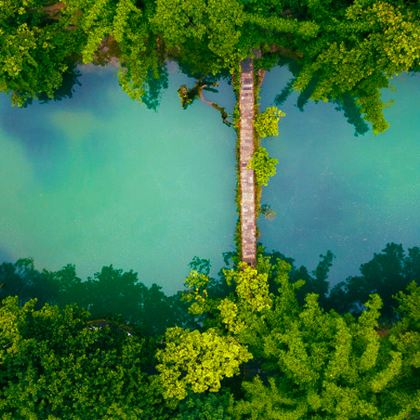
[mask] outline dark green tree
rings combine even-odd
[[[152,108],[156,108],[160,90],[167,86],[167,75],[164,63],[165,58],[163,48],[157,36],[153,33],[149,21],[152,16],[154,8],[154,1],[136,2],[132,0],[66,0],[65,15],[73,17],[74,24],[85,33],[86,41],[81,48],[83,63],[102,62],[109,60],[118,60],[119,66],[118,76],[120,84],[126,93],[132,98],[141,101],[143,97],[146,104]]]
[[[55,306],[45,305],[39,309],[35,309],[36,302],[32,300],[20,307],[17,298],[10,297],[3,300],[0,309],[0,417],[8,418],[165,418],[165,407],[158,384],[154,376],[143,373],[148,367],[143,364],[148,358],[143,348],[144,341],[128,331],[110,323],[93,323],[88,320],[88,313],[74,306],[68,306],[62,310]]]
[[[233,387],[236,398],[226,409],[233,418],[252,418],[295,419],[312,417],[317,418],[402,418],[418,413],[418,387],[414,385],[418,364],[417,323],[418,292],[415,285],[410,286],[409,295],[400,295],[401,310],[409,315],[398,329],[383,333],[379,323],[381,300],[378,295],[371,295],[365,305],[365,310],[357,319],[349,314],[342,316],[333,311],[327,313],[319,306],[316,294],[307,294],[303,307],[297,300],[296,293],[303,281],[291,283],[287,277],[291,265],[278,259],[276,269],[277,293],[270,293],[268,278],[273,269],[268,259],[261,259],[257,270],[242,263],[225,273],[226,281],[235,288],[227,297],[213,299],[208,297],[206,276],[193,271],[187,281],[190,288],[186,296],[191,303],[190,310],[195,315],[209,314],[209,323],[204,322],[200,331],[172,331],[166,338],[166,348],[159,353],[160,366],[159,371],[166,398],[185,398],[189,389],[195,393],[217,391],[235,371],[238,361],[242,366],[242,373],[254,371],[253,379],[243,376],[243,396]],[[215,336],[222,342],[230,342],[229,350],[225,354],[226,359],[222,362],[218,353],[213,351]],[[210,377],[214,379],[213,364],[218,366],[218,380],[224,381],[213,388],[206,382],[202,383],[208,369]],[[235,351],[241,347],[252,355],[240,358]],[[228,362],[233,364],[231,369],[226,369]],[[407,350],[402,350],[407,343]]]
[[[21,106],[34,99],[54,98],[58,89],[62,87],[65,78],[74,76],[75,66],[80,58],[81,45],[85,42],[85,37],[80,27],[73,26],[70,18],[61,13],[62,3],[51,6],[51,2],[43,0],[24,0],[12,1],[6,0],[1,3],[0,12],[0,92],[11,94],[12,102],[17,105]]]
[[[22,259],[14,263],[6,263],[0,264],[0,298],[17,295],[21,303],[36,297],[38,309],[45,303],[56,304],[62,307],[68,304],[76,304],[89,311],[92,319],[108,319],[117,317],[122,323],[129,323],[139,328],[143,336],[151,337],[164,334],[167,327],[177,325],[187,325],[190,321],[180,295],[166,296],[158,285],[154,284],[149,288],[139,281],[137,274],[131,271],[125,272],[111,266],[103,267],[101,271],[83,282],[76,274],[75,266],[68,265],[58,271],[36,270],[31,259]]]
[[[356,313],[360,313],[363,308],[363,304],[368,298],[370,293],[378,293],[383,301],[384,307],[382,314],[387,319],[392,319],[395,315],[393,309],[396,305],[393,295],[399,291],[404,289],[412,280],[420,281],[420,249],[417,247],[409,248],[406,254],[401,244],[388,243],[381,253],[375,254],[371,261],[361,265],[359,276],[352,276],[334,286],[331,291],[328,301],[329,306],[343,313],[349,311]]]

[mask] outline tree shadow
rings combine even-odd
[[[62,84],[59,89],[55,91],[53,98],[49,98],[44,94],[39,97],[39,103],[44,104],[53,101],[60,101],[64,99],[68,99],[72,98],[77,86],[78,87],[81,86],[80,78],[81,74],[80,69],[75,65],[64,74],[63,75],[63,80]]]
[[[332,289],[328,299],[328,307],[333,308],[342,313],[347,312],[351,312],[357,314],[364,310],[363,304],[367,301],[371,293],[378,293],[383,301],[382,318],[388,320],[392,321],[395,316],[394,311],[395,301],[392,297],[399,291],[405,289],[412,280],[420,282],[420,247],[415,247],[409,248],[406,252],[401,244],[388,243],[380,253],[375,253],[372,259],[360,266],[360,275],[356,276],[351,276],[336,285]]]
[[[349,124],[353,125],[355,129],[355,136],[363,135],[369,131],[369,126],[364,120],[360,108],[356,103],[355,99],[348,95],[343,95],[343,97],[335,101],[336,105],[337,105],[335,109],[340,112],[343,112],[344,116]]]
[[[316,293],[322,307],[327,310],[333,309],[342,314],[349,312],[358,315],[365,309],[363,304],[367,302],[371,293],[377,293],[381,297],[383,304],[381,319],[386,323],[395,321],[397,317],[394,309],[397,305],[393,297],[396,293],[406,288],[408,284],[414,280],[418,283],[420,279],[420,247],[408,248],[406,252],[401,244],[388,243],[380,253],[375,253],[372,259],[360,266],[360,275],[350,277],[331,288],[328,279],[329,271],[335,257],[331,251],[327,251],[324,255],[320,255],[320,260],[315,270],[310,271],[304,266],[296,266],[293,259],[277,251],[267,252],[261,247],[261,253],[270,259],[271,264],[274,268],[270,273],[269,279],[271,293],[278,294],[278,285],[276,281],[276,263],[278,259],[288,262],[291,267],[289,278],[292,283],[302,280],[306,283],[297,292],[297,297],[302,305],[308,293]]]
[[[0,266],[0,298],[17,295],[22,303],[32,298],[37,298],[39,307],[46,303],[62,306],[76,304],[88,310],[93,320],[116,319],[134,326],[145,336],[161,336],[167,328],[177,325],[197,327],[197,320],[188,313],[188,304],[182,298],[182,291],[168,297],[157,284],[147,287],[138,278],[137,273],[106,266],[85,281],[78,277],[74,265],[68,265],[57,271],[36,270],[31,259],[26,258],[14,262],[3,262]],[[333,309],[341,313],[349,312],[358,314],[364,310],[363,304],[368,300],[371,293],[378,293],[383,301],[382,320],[393,322],[396,318],[393,296],[399,291],[404,289],[411,281],[420,279],[420,247],[409,248],[406,253],[401,245],[389,243],[382,251],[360,267],[360,275],[350,277],[333,287],[329,293],[328,276],[334,257],[331,251],[327,251],[320,259],[315,269],[310,271],[304,266],[296,267],[293,259],[277,251],[267,252],[260,245],[258,250],[260,257],[265,257],[263,267],[268,268],[267,274],[271,293],[278,294],[277,272],[279,259],[288,262],[291,267],[289,278],[292,283],[302,280],[306,282],[297,292],[297,298],[303,304],[308,293],[316,293],[319,297],[319,302],[324,309]],[[217,279],[209,277],[208,296],[218,299],[228,296],[234,292],[234,285],[228,285],[225,278],[225,272],[221,268]],[[209,260],[194,257],[189,267],[209,276],[211,264]],[[230,269],[235,268],[238,262],[237,255],[225,253],[225,266]]]
[[[84,281],[76,275],[75,265],[68,265],[57,271],[35,270],[32,259],[22,259],[12,263],[0,263],[0,299],[9,296],[17,295],[22,303],[36,297],[38,308],[46,303],[62,306],[75,304],[89,311],[92,319],[112,319],[116,317],[139,328],[144,336],[154,336],[163,334],[167,327],[177,325],[183,325],[187,322],[185,304],[181,301],[179,293],[173,296],[166,296],[159,285],[153,284],[149,288],[138,280],[137,273],[115,269],[112,265],[103,267],[98,273]]]
[[[355,98],[349,94],[345,94],[331,101],[335,106],[335,110],[342,113],[349,124],[353,126],[355,130],[354,133],[355,136],[363,135],[369,131],[369,126],[365,121],[359,105],[356,102]],[[287,66],[289,70],[293,75],[279,94],[275,97],[274,102],[276,106],[281,106],[287,101],[294,92],[293,85],[303,67],[296,62],[285,58],[279,60],[278,64]],[[318,82],[318,78],[315,74],[305,89],[298,93],[296,104],[299,110],[303,112],[305,107],[310,100]]]
[[[168,89],[168,72],[166,64],[162,64],[159,68],[157,76],[150,70],[145,84],[145,92],[142,98],[143,103],[145,104],[148,109],[151,109],[156,111],[160,104],[161,99],[163,90]]]
[[[0,247],[0,263],[7,262],[11,262],[13,260],[11,256],[8,251],[4,248]]]

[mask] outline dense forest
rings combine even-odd
[[[416,246],[405,251],[401,245],[389,244],[360,268],[360,275],[350,277],[330,288],[327,275],[334,259],[330,251],[323,255],[314,271],[295,266],[293,260],[277,252],[266,253],[261,247],[256,269],[239,261],[234,253],[225,254],[226,267],[221,270],[217,278],[210,277],[210,262],[196,257],[191,263],[184,290],[168,297],[156,284],[147,287],[139,281],[136,273],[105,267],[85,281],[77,277],[75,266],[69,265],[55,272],[37,270],[29,259],[0,264],[0,341],[0,412],[3,418],[138,418],[223,419],[267,417],[271,419],[324,418],[413,418],[419,413],[418,396],[420,290],[416,282],[420,277],[420,249]]]
[[[216,279],[210,276],[210,261],[194,258],[183,292],[167,297],[158,285],[144,286],[134,272],[124,272],[109,265],[83,282],[71,264],[56,272],[36,269],[31,258],[0,264],[0,417],[7,419],[33,418],[210,419],[352,419],[404,419],[420,417],[418,377],[420,364],[420,250],[416,246],[405,251],[401,245],[389,244],[360,268],[360,273],[330,287],[327,277],[334,258],[328,251],[313,271],[295,265],[293,260],[277,252],[268,253],[260,246],[255,268],[242,262],[236,253],[225,254],[225,265]],[[367,122],[376,134],[387,129],[381,92],[398,73],[419,70],[419,6],[412,0],[131,0],[0,0],[0,91],[9,95],[13,104],[26,107],[34,100],[52,100],[71,95],[80,64],[117,64],[120,85],[129,96],[156,110],[162,89],[168,87],[166,61],[175,60],[182,72],[198,81],[192,89],[181,87],[179,93],[184,107],[223,77],[236,89],[240,62],[251,57],[259,76],[275,65],[287,66],[294,77],[276,97],[279,105],[293,90],[299,92],[298,107],[310,100],[335,103],[358,132],[365,132]],[[255,117],[255,129],[260,137],[275,135],[282,112],[273,107]],[[251,163],[259,185],[265,185],[275,170],[275,162],[261,150]],[[220,109],[224,122],[228,122],[224,109]]]
[[[81,62],[103,64],[116,59],[119,64],[119,80],[122,87],[131,97],[142,101],[148,106],[157,107],[160,90],[167,86],[166,59],[176,60],[182,71],[202,82],[210,83],[221,77],[229,77],[238,71],[239,62],[246,57],[257,57],[256,68],[267,69],[277,64],[287,65],[295,77],[279,96],[280,101],[292,88],[300,93],[300,105],[309,100],[335,102],[344,112],[349,121],[363,130],[363,120],[370,122],[376,133],[386,129],[380,90],[389,85],[389,79],[402,72],[417,70],[419,62],[419,9],[413,0],[342,0],[338,1],[304,0],[187,0],[67,0],[56,2],[49,0],[2,0],[0,11],[0,91],[11,93],[13,103],[23,105],[37,98],[52,98],[71,93],[71,86],[77,76],[76,65]]]

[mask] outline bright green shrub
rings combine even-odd
[[[253,169],[255,173],[256,181],[257,185],[262,186],[262,185],[267,186],[270,178],[276,174],[276,165],[278,164],[278,160],[269,156],[267,149],[263,147],[259,147],[254,153],[253,156],[248,165],[248,169]]]
[[[278,128],[278,124],[281,118],[286,116],[286,114],[275,106],[268,107],[264,112],[263,112],[256,115],[254,127],[259,138],[262,138],[274,136],[278,136],[279,132]]]

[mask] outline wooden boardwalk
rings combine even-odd
[[[240,91],[239,100],[240,118],[239,142],[240,185],[240,214],[241,238],[242,260],[253,266],[256,264],[256,229],[255,186],[254,171],[246,168],[254,152],[254,74],[253,61],[250,59],[245,59],[241,64]]]

